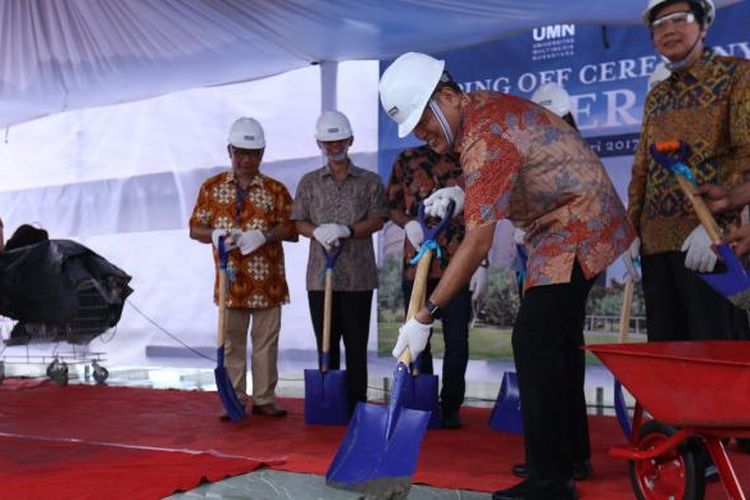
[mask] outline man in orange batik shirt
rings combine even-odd
[[[227,311],[225,341],[225,364],[237,396],[243,404],[247,404],[246,383],[247,361],[247,332],[252,317],[252,413],[275,417],[285,416],[287,412],[275,403],[275,388],[278,380],[277,367],[278,342],[281,317],[281,305],[290,302],[285,275],[282,241],[297,241],[297,234],[290,219],[293,199],[283,184],[260,173],[259,169],[265,148],[265,137],[261,125],[255,119],[243,117],[237,120],[230,129],[228,151],[232,164],[232,169],[205,180],[200,189],[197,202],[190,220],[190,237],[204,243],[213,243],[215,264],[218,270],[218,252],[216,248],[220,237],[224,236],[228,255],[228,272]],[[218,296],[218,272],[214,292],[215,301]],[[221,418],[228,419],[227,413],[222,413]]]

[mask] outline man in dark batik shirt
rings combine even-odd
[[[404,150],[395,160],[386,190],[390,218],[405,230],[406,236],[404,243],[402,280],[405,308],[408,308],[417,266],[409,263],[417,253],[424,238],[423,231],[417,219],[419,204],[436,190],[445,187],[458,185],[463,186],[463,174],[460,166],[453,156],[435,154],[427,145]],[[465,374],[468,361],[468,334],[472,300],[481,301],[487,291],[487,260],[476,271],[470,285],[465,287],[444,309],[443,324],[444,353],[441,398],[442,425],[446,428],[457,428],[461,425],[459,414],[465,391]],[[427,293],[430,294],[437,284],[450,259],[460,244],[465,232],[463,217],[455,217],[438,238],[442,257],[433,259],[428,277]],[[432,374],[433,370],[431,349],[429,342],[420,357],[419,368],[421,373]],[[438,221],[428,220],[430,227]]]

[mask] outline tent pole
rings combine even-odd
[[[321,111],[333,110],[337,109],[337,84],[338,62],[334,61],[322,61],[320,65],[321,91]]]

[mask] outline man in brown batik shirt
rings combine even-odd
[[[371,235],[382,228],[387,213],[382,182],[377,174],[355,166],[348,157],[348,150],[353,141],[352,130],[345,115],[337,111],[324,111],[316,123],[316,140],[327,162],[324,166],[303,176],[297,188],[291,219],[295,221],[298,232],[311,239],[307,272],[307,286],[310,312],[320,353],[323,324],[325,252],[332,251],[341,244],[342,249],[333,269],[333,299],[331,324],[330,369],[338,369],[340,365],[340,342],[342,338],[345,346],[349,408],[350,414],[358,401],[366,401],[367,385],[367,352],[373,291],[377,286],[377,271]]]
[[[454,185],[463,186],[464,182],[462,169],[456,158],[450,155],[439,155],[424,145],[419,147],[406,149],[394,161],[389,181],[386,187],[386,195],[391,220],[406,230],[403,253],[402,285],[405,307],[408,308],[417,265],[411,263],[423,242],[424,234],[417,218],[420,203],[438,189]],[[469,356],[468,340],[473,298],[480,303],[487,291],[487,261],[477,269],[471,283],[463,288],[444,309],[442,334],[445,347],[443,360],[441,401],[441,421],[444,428],[459,428],[461,424],[459,413],[465,394],[465,374]],[[465,231],[463,217],[459,216],[452,219],[444,231],[438,236],[437,241],[441,249],[440,258],[433,258],[428,278],[427,295],[433,291],[452,257],[463,239]],[[433,374],[433,368],[431,348],[429,342],[419,358],[420,373]],[[431,227],[439,221],[428,218],[427,222]]]

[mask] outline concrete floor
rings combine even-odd
[[[216,483],[206,484],[188,492],[167,497],[171,500],[216,499],[247,499],[270,500],[280,499],[331,500],[352,500],[365,498],[375,500],[376,497],[331,488],[326,485],[324,478],[320,476],[262,469],[254,472],[235,477]],[[450,490],[414,485],[408,493],[408,500],[490,500],[491,494],[458,490]]]

